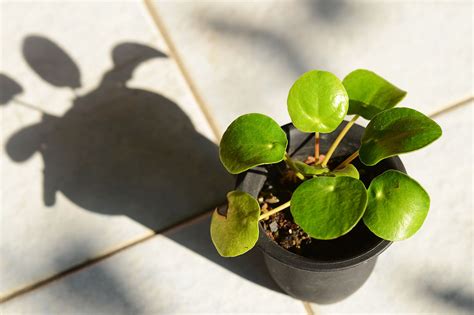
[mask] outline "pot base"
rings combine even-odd
[[[366,261],[355,267],[343,270],[318,272],[305,270],[292,267],[281,263],[270,256],[264,255],[266,265],[272,277],[285,293],[293,297],[301,300],[318,304],[330,304],[338,302],[348,297],[357,291],[367,280],[375,267],[376,262],[376,258]]]

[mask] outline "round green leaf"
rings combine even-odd
[[[290,117],[295,127],[304,132],[316,132],[329,133],[336,129],[345,117],[348,109],[348,96],[340,80],[330,72],[314,70],[304,74],[294,83],[289,92],[287,103]]]
[[[357,169],[354,165],[350,164],[348,164],[348,165],[341,169],[337,169],[332,171],[329,173],[330,175],[339,176],[346,176],[351,177],[357,179],[359,179],[359,173]]]
[[[253,113],[241,116],[232,122],[225,132],[222,138],[219,151],[221,162],[228,171],[233,174],[237,174],[259,165],[276,163],[282,161],[285,155],[287,145],[288,141],[285,133],[275,121],[269,117],[262,114]]]
[[[327,167],[323,167],[320,165],[315,165],[313,166],[297,160],[294,160],[294,165],[298,171],[304,175],[309,177],[317,175],[320,175],[329,172],[329,170]]]
[[[398,88],[378,75],[371,71],[363,69],[358,69],[347,75],[342,82],[349,96],[349,107],[348,114],[354,114],[359,115],[369,120],[382,111],[393,107],[398,103],[406,96],[406,92]]]
[[[290,210],[296,223],[301,226],[303,230],[313,238],[327,240],[336,238],[349,232],[357,223],[361,218],[364,212],[367,202],[367,192],[363,183],[359,180],[349,177],[344,176],[338,177],[326,177],[322,176],[313,178],[302,183],[294,192],[291,199],[291,205]]]
[[[408,108],[393,108],[380,113],[372,119],[366,128],[362,139],[359,153],[359,157],[362,163],[366,165],[375,165],[381,160],[389,157],[416,150],[428,145],[440,137],[442,133],[440,126],[432,120],[418,111]]]
[[[224,257],[232,257],[240,255],[251,249],[256,243],[259,235],[258,226],[258,221],[260,213],[260,208],[258,202],[252,196],[247,193],[239,191],[232,191],[227,194],[228,205],[227,216],[222,216],[216,208],[212,216],[210,230],[211,238],[219,254]]]
[[[430,204],[430,200],[429,196],[422,186],[407,175],[398,171],[393,170],[389,170],[375,178],[371,183],[368,190],[368,203],[366,211],[363,218],[365,225],[376,235],[384,239],[392,241],[403,240],[409,238],[419,230],[423,223],[428,213]]]

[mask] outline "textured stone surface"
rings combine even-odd
[[[0,296],[30,284],[196,214],[220,202],[233,183],[219,165],[214,138],[209,127],[144,7],[139,2],[56,2],[26,3],[9,1],[0,4],[2,48],[0,73],[16,81],[0,99],[17,98],[1,105],[0,258]],[[370,68],[409,92],[403,104],[430,113],[472,93],[472,4],[468,1],[313,1],[217,2],[159,1],[154,2],[192,78],[222,130],[240,113],[261,112],[275,117],[280,123],[287,122],[286,99],[289,87],[301,73],[314,68],[331,70],[341,77],[357,67]],[[258,250],[236,259],[221,259],[209,239],[209,217],[205,216],[0,305],[1,314],[35,313],[144,314],[169,313],[268,313],[305,314],[302,303],[282,294],[269,277]],[[327,306],[312,305],[317,314],[404,314],[408,313],[473,314],[473,288],[472,117],[472,103],[436,117],[445,132],[443,138],[426,149],[402,157],[408,171],[431,195],[431,211],[422,229],[412,239],[395,244],[380,257],[374,273],[359,291],[343,302]]]
[[[245,2],[239,1],[201,1],[197,2],[156,0],[156,5],[187,67],[223,131],[236,116],[249,112],[261,112],[276,118],[281,124],[290,121],[285,107],[288,90],[298,76],[311,69],[325,69],[333,72],[341,78],[354,69],[367,68],[376,72],[409,92],[402,104],[428,112],[472,93],[472,7],[470,1],[303,1],[296,2],[284,1]]]
[[[67,3],[59,5],[55,2],[37,4],[16,2],[2,3],[2,46],[3,50],[1,74],[17,82],[23,91],[2,85],[2,103],[9,101],[1,107],[2,121],[1,153],[2,173],[0,295],[4,295],[134,240],[208,210],[225,199],[225,192],[233,185],[233,179],[225,173],[218,160],[214,137],[204,117],[182,78],[174,61],[167,56],[167,50],[140,4],[135,2]]]
[[[247,314],[306,314],[302,303],[276,291],[275,285],[266,272],[259,252],[253,252],[236,259],[224,259],[217,255],[209,240],[209,215],[189,225],[175,230],[163,236],[159,236],[86,269],[6,303],[1,308],[4,314],[30,313],[41,314],[69,314],[73,313],[92,314]],[[82,244],[77,244],[78,248],[82,248]]]

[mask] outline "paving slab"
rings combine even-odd
[[[198,219],[109,258],[95,265],[12,300],[2,305],[2,311],[6,314],[35,312],[40,313],[164,313],[168,314],[197,313],[215,314],[222,313],[303,313],[302,304],[282,294],[269,277],[263,265],[261,254],[257,250],[238,258],[226,259],[219,257],[212,245],[208,235],[209,215]],[[380,256],[373,274],[362,288],[346,300],[330,306],[313,305],[316,314],[472,314],[473,283],[472,278],[473,241],[472,192],[472,103],[436,118],[444,133],[441,139],[423,150],[406,155],[402,158],[410,175],[418,180],[431,195],[431,211],[422,229],[410,240],[396,243]],[[434,177],[433,171],[445,167],[445,159],[452,154],[456,155],[458,168],[452,169],[442,177]],[[84,248],[83,243],[78,241],[77,248]],[[204,300],[198,292],[207,292]],[[68,250],[76,251],[73,245]]]
[[[210,241],[209,232],[210,215],[188,225],[152,239],[107,259],[95,265],[5,303],[1,306],[2,314],[32,313],[39,314],[210,314],[306,314],[303,304],[278,291],[267,273],[263,264],[263,257],[256,250],[236,259],[226,259],[219,256]],[[82,248],[82,244],[78,242],[77,247]],[[71,246],[70,251],[76,250]]]
[[[312,69],[323,69],[333,72],[341,78],[354,69],[365,68],[373,70],[409,92],[403,104],[427,113],[432,112],[441,106],[472,94],[473,78],[472,65],[472,1],[299,1],[295,3],[291,1],[176,1],[156,0],[155,4],[158,12],[172,37],[185,65],[215,116],[222,131],[239,115],[250,112],[259,112],[273,116],[280,124],[290,121],[286,109],[286,100],[289,88],[300,74]]]
[[[220,165],[214,136],[174,62],[168,55],[167,48],[140,2],[119,1],[115,2],[52,2],[30,3],[13,1],[2,3],[2,50],[0,78],[2,84],[1,109],[1,195],[0,296],[4,296],[73,266],[208,210],[225,200],[225,193],[234,183]]]
[[[417,234],[405,241],[395,243],[380,256],[373,274],[360,290],[347,299],[339,303],[327,306],[313,306],[317,314],[472,314],[474,310],[474,295],[473,262],[474,240],[473,229],[474,225],[472,185],[473,171],[473,102],[463,107],[435,118],[443,130],[443,136],[433,144],[419,151],[400,156],[410,176],[417,180],[429,193],[431,200],[430,211],[424,224]]]

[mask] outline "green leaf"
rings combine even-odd
[[[340,176],[346,176],[351,177],[357,179],[359,179],[359,173],[357,169],[354,165],[350,164],[348,164],[348,165],[341,169],[337,169],[330,172],[329,175]]]
[[[374,179],[371,183],[368,190],[369,199],[366,211],[364,215],[363,220],[367,227],[376,235],[384,239],[392,241],[403,240],[409,238],[419,230],[423,223],[428,213],[430,204],[430,200],[429,196],[422,186],[407,175],[398,171],[392,170],[388,170]]]
[[[393,108],[380,113],[373,118],[366,128],[360,144],[359,159],[366,165],[375,165],[381,160],[389,157],[416,150],[428,145],[437,139],[442,135],[442,131],[439,125],[428,117],[417,111],[409,108]]]
[[[349,96],[349,107],[348,114],[354,114],[359,115],[369,120],[382,111],[393,107],[398,103],[406,96],[406,92],[398,88],[373,72],[368,70],[358,69],[347,75],[342,82]]]
[[[327,167],[323,167],[319,165],[312,166],[300,161],[296,160],[294,160],[294,165],[298,171],[304,175],[309,177],[317,175],[320,175],[329,172],[329,170]]]
[[[336,129],[345,117],[348,109],[348,96],[340,80],[330,72],[314,70],[304,74],[294,83],[289,92],[287,103],[290,117],[295,127],[304,132],[314,132],[329,133]]]
[[[296,223],[301,226],[304,231],[314,238],[326,240],[336,238],[349,232],[357,223],[362,218],[367,202],[367,192],[363,183],[359,180],[349,177],[344,176],[338,177],[327,177],[323,176],[313,178],[302,183],[294,192],[291,199],[291,205],[290,210]]]
[[[253,248],[257,241],[259,233],[258,228],[258,221],[260,214],[260,208],[258,202],[252,196],[247,193],[239,191],[232,191],[227,194],[228,205],[227,216],[222,216],[216,208],[212,216],[210,230],[211,238],[219,254],[224,257],[234,257],[242,254]]]
[[[276,163],[282,161],[285,155],[286,149],[288,143],[287,138],[285,133],[275,121],[269,117],[262,114],[253,113],[241,116],[232,122],[225,132],[222,138],[219,151],[221,162],[230,173],[237,174],[259,165]]]

